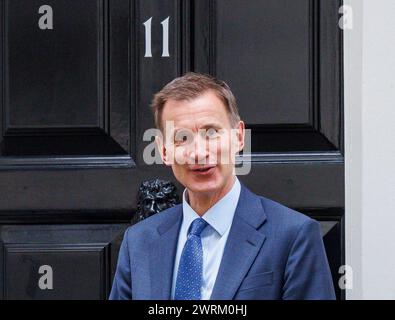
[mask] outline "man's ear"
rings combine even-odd
[[[165,165],[169,166],[170,164],[169,159],[167,159],[167,152],[166,147],[163,138],[162,134],[161,136],[157,135],[156,137],[155,135],[155,141],[157,145],[158,149],[159,152],[162,160]]]
[[[243,121],[239,121],[237,128],[237,135],[238,149],[237,147],[238,152],[241,152],[243,150],[245,142],[245,125]]]

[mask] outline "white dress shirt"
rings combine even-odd
[[[239,198],[241,189],[240,183],[236,177],[234,185],[229,192],[205,213],[202,217],[208,224],[201,234],[203,254],[203,275],[201,293],[202,300],[209,300],[213,289],[223,254],[224,250]],[[173,277],[171,297],[174,298],[178,269],[182,251],[187,240],[188,230],[191,224],[195,219],[200,217],[189,205],[187,197],[187,188],[183,193],[183,219],[179,234],[177,249],[173,272]]]

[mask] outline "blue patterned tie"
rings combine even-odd
[[[201,218],[196,218],[191,224],[189,229],[188,238],[183,249],[179,264],[176,283],[175,296],[174,295],[175,300],[201,300],[201,292],[203,268],[203,255],[202,244],[200,236],[201,233],[207,225],[207,222]]]

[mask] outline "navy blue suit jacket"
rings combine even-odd
[[[240,196],[233,221],[211,297],[211,300],[240,299],[335,299],[333,284],[320,232],[319,223],[304,215],[266,198],[255,195],[242,185]],[[117,268],[111,292],[110,299],[152,299],[159,300],[170,299],[173,268],[179,231],[182,220],[182,205],[178,205],[153,216],[128,228],[124,236],[119,255]]]

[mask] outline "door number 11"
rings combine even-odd
[[[145,57],[152,57],[152,17],[145,22],[143,24],[145,28]],[[163,40],[162,57],[170,57],[169,50],[169,21],[170,17],[167,18],[161,22],[162,26],[163,34]]]

